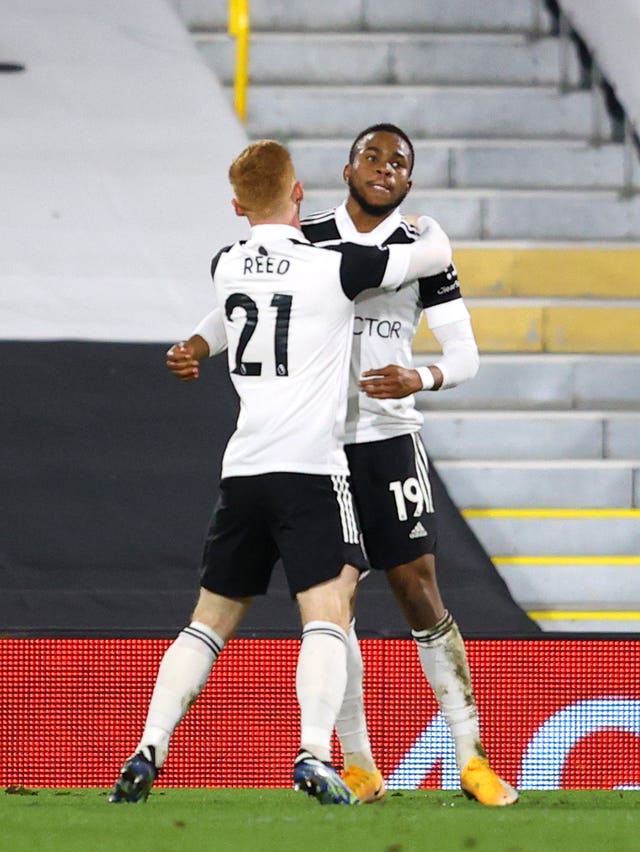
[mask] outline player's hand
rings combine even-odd
[[[420,235],[422,235],[436,224],[435,220],[431,216],[423,215],[403,214],[403,218],[410,224],[417,228]]]
[[[422,379],[416,370],[404,368],[396,365],[389,365],[382,368],[365,371],[359,383],[360,389],[369,397],[379,399],[397,399],[405,397],[422,390]]]
[[[166,366],[175,377],[184,382],[194,381],[199,378],[199,362],[195,354],[194,349],[188,342],[182,341],[170,347],[166,354]]]

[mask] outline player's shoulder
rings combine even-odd
[[[211,262],[210,269],[210,273],[212,278],[214,277],[216,270],[221,259],[224,255],[230,252],[237,246],[245,244],[248,241],[244,240],[240,240],[235,243],[222,247],[213,258]]]
[[[422,212],[417,214],[409,214],[401,213],[400,217],[404,224],[418,233],[422,233],[426,225],[437,227],[442,229],[440,222],[434,217],[427,213]]]
[[[418,217],[401,214],[397,220],[397,225],[384,241],[384,245],[395,244],[407,244],[415,241],[420,237],[420,232],[417,222]]]
[[[303,226],[307,225],[311,225],[315,223],[320,223],[329,220],[335,221],[337,207],[332,207],[303,216],[300,221]]]
[[[441,226],[437,220],[426,214],[401,214],[399,218],[397,226],[385,241],[385,244],[404,244],[412,242],[418,239],[423,232],[426,226],[432,227],[442,230]]]
[[[340,234],[336,220],[336,208],[330,208],[325,210],[306,216],[301,219],[301,228],[305,237],[313,244],[332,242],[341,240]]]

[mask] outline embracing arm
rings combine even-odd
[[[343,290],[349,299],[353,299],[364,290],[379,288],[392,290],[419,278],[432,276],[446,271],[452,261],[452,251],[448,237],[435,220],[423,215],[419,220],[420,238],[409,244],[394,244],[382,247],[348,243],[337,244],[326,248],[341,253],[340,277]]]
[[[445,272],[452,263],[452,251],[449,239],[438,223],[429,216],[421,216],[418,220],[419,238],[410,244],[395,244],[388,246],[389,258],[384,276],[380,285],[384,289],[394,289],[403,284],[422,278],[426,278]]]
[[[402,283],[433,275],[447,269],[452,262],[452,251],[449,239],[436,220],[428,216],[420,216],[417,222],[417,226],[420,231],[420,238],[408,246],[390,246],[391,251],[400,249],[408,253],[408,264]]]

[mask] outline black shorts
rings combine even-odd
[[[384,440],[349,445],[345,447],[350,469],[352,489],[364,539],[365,551],[373,569],[386,570],[414,560],[425,554],[434,553],[436,545],[436,523],[429,479],[427,455],[418,432]]]
[[[362,571],[369,568],[361,546],[361,538],[347,476],[316,475],[295,473],[268,473],[254,476],[224,478],[220,485],[220,494],[209,528],[203,554],[201,585],[212,592],[228,597],[250,597],[266,593],[275,563],[281,557],[292,598],[300,592],[338,576],[344,564],[351,564]]]

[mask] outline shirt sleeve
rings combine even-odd
[[[220,308],[216,308],[203,318],[193,331],[192,335],[199,335],[207,342],[209,349],[209,358],[225,350],[228,346],[226,333],[224,322],[223,312]]]
[[[461,293],[456,268],[452,262],[445,270],[431,276],[423,277],[418,280],[421,306],[425,309],[429,308],[461,298]]]
[[[442,356],[433,363],[441,370],[443,377],[442,390],[455,387],[473,378],[477,373],[479,366],[479,354],[470,319],[460,319],[436,327],[432,329],[435,336],[442,349]]]
[[[389,248],[376,246],[366,246],[345,242],[327,249],[337,251],[341,254],[340,267],[340,280],[343,291],[348,299],[353,299],[363,290],[380,287],[388,276],[386,275],[390,256]],[[401,281],[396,281],[397,285]]]
[[[210,273],[212,280],[214,279],[217,267],[220,260],[223,255],[227,252],[229,252],[232,247],[233,246],[229,245],[222,248],[213,258],[211,262],[210,269]],[[243,244],[247,241],[243,240],[239,244]]]
[[[449,239],[437,221],[427,216],[419,217],[418,226],[420,236],[410,246],[404,245],[392,245],[392,252],[408,254],[408,262],[402,283],[419,279],[423,277],[436,275],[446,270],[452,263],[452,251]]]
[[[193,331],[192,336],[197,334],[207,342],[209,349],[209,358],[225,350],[228,347],[223,312],[219,307],[216,307],[200,321]],[[210,267],[210,272],[216,298],[214,303],[217,303],[217,297],[215,276],[218,265],[222,256],[230,250],[231,246],[225,246],[213,257]]]
[[[424,311],[428,326],[432,330],[447,324],[463,320],[470,320],[470,314],[461,296],[450,301],[428,307]]]
[[[419,238],[410,244],[395,244],[383,247],[375,246],[364,246],[352,243],[344,243],[326,248],[342,253],[340,271],[342,288],[348,298],[353,299],[363,290],[372,288],[395,289],[404,284],[415,280],[420,276],[427,276],[443,272],[451,263],[451,249],[449,240],[435,220],[428,220]]]

